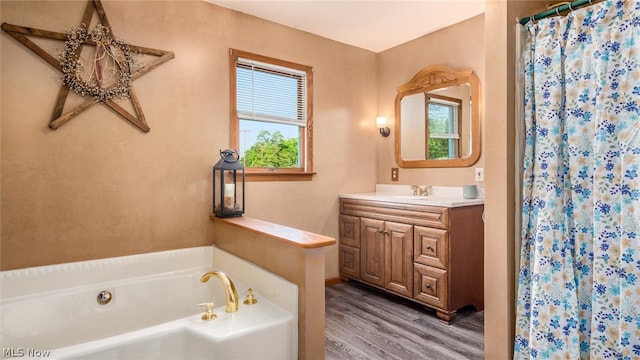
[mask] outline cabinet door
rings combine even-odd
[[[349,246],[343,245],[339,245],[339,265],[340,275],[343,276],[355,279],[360,279],[360,249]]]
[[[413,226],[411,225],[390,222],[386,222],[384,234],[385,236],[385,288],[396,293],[409,297],[413,297],[413,266],[413,248],[414,244],[413,239]]]
[[[449,238],[448,231],[439,229],[417,226],[415,226],[414,236],[415,240],[414,249],[414,261],[417,263],[440,268],[447,269],[448,265],[449,249]]]
[[[344,215],[339,215],[339,240],[341,245],[346,245],[358,248],[360,247],[360,218],[352,216]]]
[[[360,248],[361,260],[361,279],[372,284],[384,287],[384,221],[365,218],[361,218],[360,221],[361,226],[360,229],[361,244]]]

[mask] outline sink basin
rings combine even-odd
[[[386,194],[375,198],[376,200],[396,202],[433,206],[450,207],[470,205],[483,203],[483,199],[463,199],[462,197],[456,198],[457,197],[438,196],[428,195],[430,196],[414,195]]]
[[[411,195],[394,195],[390,197],[401,199],[420,200],[430,200],[434,198],[431,196]]]

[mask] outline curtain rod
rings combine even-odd
[[[536,21],[554,15],[558,15],[562,12],[569,10],[575,10],[586,5],[592,4],[598,2],[593,0],[578,0],[570,3],[566,3],[549,9],[542,12],[529,17],[526,17],[519,20],[520,25],[524,25],[530,21]]]

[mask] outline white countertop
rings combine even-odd
[[[378,184],[376,187],[376,192],[339,194],[340,198],[356,199],[363,200],[371,200],[385,202],[434,206],[445,207],[458,207],[484,204],[484,198],[468,199],[462,197],[462,187],[443,187],[433,186],[433,195],[427,196],[421,196],[413,195],[409,185],[394,185]]]

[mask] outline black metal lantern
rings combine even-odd
[[[236,150],[220,150],[221,159],[213,166],[213,211],[216,216],[222,218],[243,216],[244,211],[244,189],[245,177],[244,166],[239,160],[239,156]]]

